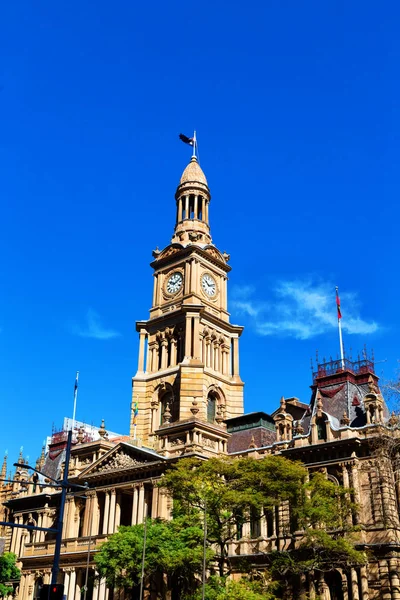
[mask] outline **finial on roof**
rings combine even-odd
[[[376,389],[375,382],[372,376],[370,375],[368,379],[369,394],[370,393],[374,394],[376,393]]]
[[[399,421],[399,417],[396,415],[394,411],[392,411],[391,415],[388,421],[388,424],[392,427],[398,425]]]
[[[45,462],[45,443],[43,443],[40,457],[37,459],[36,464],[36,468],[37,470],[41,470]]]
[[[322,417],[323,405],[322,398],[321,394],[319,390],[317,390],[316,398],[317,400],[316,406],[317,408],[317,413],[316,413],[318,418]]]
[[[8,452],[6,449],[4,456],[1,472],[1,476],[4,480],[6,478],[7,468],[7,462]]]
[[[199,164],[196,156],[192,156],[190,161],[184,170],[180,179],[179,186],[188,183],[198,183],[203,185],[208,188],[208,183],[204,173]]]
[[[286,412],[286,402],[284,396],[282,396],[280,400],[280,408],[281,412]]]
[[[79,428],[77,436],[77,443],[83,443],[84,437],[84,428],[82,424]]]
[[[348,426],[350,424],[350,420],[347,414],[346,410],[345,410],[341,419],[340,420],[340,424],[346,426]]]
[[[22,464],[23,462],[24,464],[23,451],[23,446],[21,446],[20,449],[18,461],[18,463]]]
[[[100,428],[99,428],[98,432],[101,438],[102,439],[106,439],[108,438],[108,434],[105,427],[105,423],[104,419],[102,419]]]

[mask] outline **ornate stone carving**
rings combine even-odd
[[[178,438],[174,438],[170,439],[170,445],[173,447],[180,445],[184,445],[185,444],[185,440],[186,439],[177,437]]]
[[[218,443],[214,440],[210,438],[203,436],[203,443],[204,447],[209,447],[207,448],[215,449],[217,444]]]
[[[105,472],[120,469],[136,467],[145,463],[143,461],[139,461],[126,454],[120,452],[109,458],[107,463],[103,464],[99,469],[99,472]]]

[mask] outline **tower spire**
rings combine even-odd
[[[177,209],[175,231],[172,239],[172,243],[178,242],[184,245],[196,243],[203,245],[211,243],[211,239],[209,221],[209,205],[211,196],[206,177],[200,166],[196,155],[197,143],[195,137],[193,139],[193,154],[189,163],[183,171],[175,196]]]
[[[1,478],[5,479],[6,478],[7,470],[7,464],[8,453],[7,449],[5,453],[1,470]]]

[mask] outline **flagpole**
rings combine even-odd
[[[196,131],[194,131],[193,140],[193,152],[192,157],[196,157],[197,142],[196,135]]]
[[[341,364],[343,371],[344,369],[344,361],[343,340],[342,336],[341,319],[341,313],[339,295],[338,291],[338,287],[336,285],[336,299],[338,315],[338,328],[339,334],[340,350]]]
[[[74,401],[73,410],[72,425],[71,429],[73,433],[75,425],[76,409],[77,401],[78,387],[79,371],[78,372],[77,370],[76,375],[74,390]]]
[[[136,428],[137,426],[138,405],[138,396],[136,396],[136,400],[134,408],[134,440],[138,439],[137,438]]]

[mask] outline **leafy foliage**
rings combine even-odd
[[[250,521],[250,516],[258,513],[261,518],[261,512],[279,505],[282,501],[289,501],[294,509],[302,500],[303,493],[299,493],[306,475],[306,469],[300,464],[278,456],[268,456],[259,461],[249,458],[234,459],[230,458],[212,458],[206,461],[191,458],[179,460],[161,479],[160,485],[171,493],[181,514],[193,514],[193,510],[202,513],[206,510],[207,520],[207,541],[218,548],[217,558],[221,577],[225,574],[228,561],[228,543],[240,537],[243,524]]]
[[[243,578],[238,581],[226,580],[226,578],[214,576],[210,578],[206,585],[205,594],[205,600],[278,600],[279,596],[274,593],[278,590],[276,583],[265,584],[263,581],[251,581],[247,578]],[[194,596],[190,596],[190,600],[201,600],[203,590],[199,589]]]
[[[21,575],[20,571],[16,565],[16,555],[9,552],[0,555],[0,597],[5,597],[13,593],[13,587],[7,584],[12,581],[19,580]]]
[[[193,514],[193,510],[207,514],[207,541],[219,549],[216,556],[221,578],[230,572],[230,558],[228,554],[228,542],[241,537],[241,526],[257,513],[260,517],[268,511],[284,502],[290,507],[290,522],[286,523],[286,535],[292,539],[290,551],[272,553],[269,557],[272,573],[278,576],[303,572],[315,568],[327,569],[365,562],[365,554],[355,550],[352,538],[351,513],[357,509],[350,499],[350,491],[327,480],[323,473],[314,473],[309,481],[307,469],[300,464],[279,456],[267,456],[261,460],[248,459],[216,458],[205,461],[194,459],[184,459],[172,467],[162,478],[160,485],[168,490],[174,498],[177,514]],[[294,525],[301,534],[296,537],[293,532]]]
[[[170,521],[155,520],[147,519],[146,551],[144,566],[145,578],[153,581],[157,581],[157,575],[167,574],[180,589],[193,589],[196,585],[195,574],[201,572],[203,557],[203,531],[197,519],[185,517],[179,517]],[[144,524],[127,527],[123,526],[103,544],[95,559],[97,569],[101,578],[106,577],[108,585],[128,589],[140,584],[144,535]],[[213,553],[211,549],[207,549],[207,562],[212,559]]]

